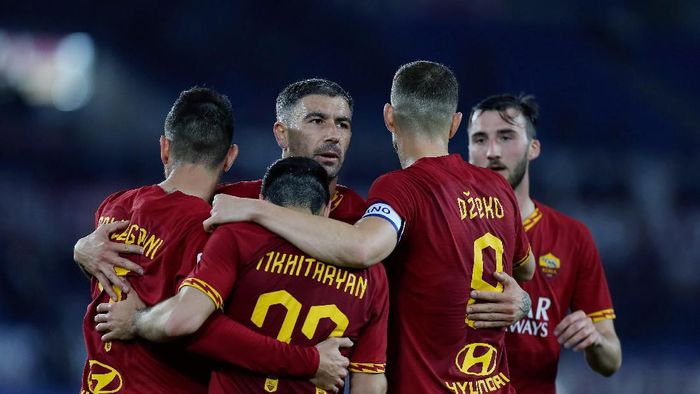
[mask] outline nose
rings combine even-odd
[[[339,143],[340,138],[341,134],[341,130],[339,130],[339,126],[335,124],[331,123],[326,127],[324,128],[325,134],[324,141],[326,142],[330,142],[335,144]]]
[[[487,157],[490,160],[500,159],[501,155],[501,147],[496,141],[492,140],[488,142]]]

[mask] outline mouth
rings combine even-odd
[[[496,172],[505,170],[508,168],[500,164],[493,164],[486,167],[489,169]]]

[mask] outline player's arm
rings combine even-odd
[[[592,319],[580,309],[568,315],[555,327],[554,334],[561,345],[568,349],[572,349],[576,351],[585,350],[586,361],[593,370],[607,377],[613,374],[620,368],[622,360],[621,344],[615,330],[613,320],[607,319],[593,323]]]
[[[535,270],[535,259],[531,249],[528,254],[527,260],[526,260],[513,268],[513,276],[516,280],[521,282],[530,280],[534,276]]]
[[[143,253],[143,247],[110,241],[110,234],[116,231],[124,229],[130,224],[126,221],[117,221],[101,225],[90,234],[78,240],[74,246],[74,260],[85,274],[96,278],[111,298],[115,300],[119,299],[111,286],[118,286],[124,293],[129,291],[128,282],[122,277],[117,275],[115,271],[117,267],[141,274],[143,273],[142,267],[125,258],[121,257],[119,253]]]
[[[400,227],[386,218],[373,216],[365,217],[353,226],[342,222],[319,216],[306,214],[272,204],[264,200],[240,198],[226,195],[216,195],[213,203],[212,216],[203,223],[209,231],[216,225],[229,222],[253,221],[284,238],[306,253],[325,261],[337,265],[358,268],[364,268],[373,265],[387,257],[393,250],[399,237]]]
[[[352,373],[351,377],[350,392],[352,394],[383,394],[387,392],[387,382],[385,374]]]
[[[165,342],[178,337],[191,334],[198,330],[216,308],[210,298],[199,290],[189,287],[184,287],[174,296],[150,308],[144,308],[143,304],[135,293],[130,294],[125,301],[111,304],[105,303],[98,305],[97,309],[99,313],[95,318],[97,325],[96,330],[106,333],[102,336],[102,341],[119,340],[127,340],[139,336],[154,342]]]

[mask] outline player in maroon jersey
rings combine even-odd
[[[345,266],[365,267],[385,258],[389,277],[392,307],[388,363],[389,390],[398,393],[474,392],[512,393],[504,349],[504,333],[502,329],[474,329],[472,321],[465,318],[467,305],[472,304],[471,290],[503,290],[503,285],[492,278],[493,272],[502,271],[523,280],[531,277],[535,265],[519,218],[517,202],[512,190],[502,177],[464,162],[459,155],[449,155],[448,142],[457,130],[462,116],[456,112],[458,91],[456,78],[447,67],[433,62],[419,61],[402,66],[395,75],[391,93],[391,104],[385,104],[384,117],[403,169],[384,175],[375,181],[369,192],[369,206],[363,218],[353,226],[337,221],[305,215],[258,200],[217,195],[211,217],[204,223],[209,226],[228,221],[254,221],[279,234],[307,253],[322,260]]]
[[[352,124],[353,100],[349,93],[336,83],[328,80],[315,78],[294,82],[283,89],[278,96],[276,102],[276,121],[273,126],[273,132],[282,152],[282,157],[299,156],[311,158],[320,163],[328,172],[331,178],[330,189],[332,197],[330,217],[350,223],[354,223],[361,217],[365,207],[364,199],[347,187],[337,184],[337,179],[348,149],[352,133]],[[97,229],[77,242],[74,249],[74,259],[86,273],[97,278],[111,296],[115,297],[111,285],[128,290],[128,285],[122,278],[115,274],[115,270],[128,269],[136,273],[140,268],[132,262],[122,257],[118,253],[140,253],[141,249],[135,246],[111,242],[109,234],[125,225],[118,222]],[[242,197],[257,198],[260,194],[261,180],[241,182],[219,186],[217,192]]]
[[[147,310],[136,313],[124,303],[115,303],[101,325],[107,332],[105,339],[131,339],[134,333],[154,341],[161,341],[195,332],[214,311],[221,308],[229,316],[253,329],[284,342],[305,345],[313,345],[330,336],[349,336],[355,343],[351,357],[352,384],[351,393],[380,393],[386,390],[384,375],[388,310],[388,293],[386,275],[381,263],[366,269],[339,268],[308,256],[278,236],[253,223],[236,223],[219,227],[207,243],[200,261],[191,276],[184,280],[177,295]],[[271,203],[287,207],[303,214],[328,215],[330,199],[327,171],[310,158],[290,157],[278,161],[270,167],[263,181],[262,197]],[[219,368],[213,372],[210,393],[249,393],[260,392],[309,393],[316,392],[310,382],[300,379],[281,379],[232,368]]]
[[[561,346],[579,351],[584,349],[586,360],[592,369],[605,376],[611,376],[621,366],[621,348],[613,324],[615,316],[612,303],[600,257],[589,232],[585,225],[531,198],[529,190],[529,162],[540,155],[540,142],[536,138],[538,107],[532,96],[499,95],[486,98],[472,109],[469,121],[469,156],[472,164],[492,169],[505,177],[514,189],[520,206],[520,214],[537,262],[534,279],[521,285],[531,296],[533,307],[528,317],[510,326],[506,340],[513,383],[519,393],[554,393],[557,368]],[[491,308],[498,308],[497,304],[486,303],[473,306],[470,313],[481,314],[480,319],[490,319]]]
[[[315,78],[295,82],[282,89],[276,100],[276,121],[273,126],[273,132],[279,146],[282,150],[282,157],[300,156],[314,159],[326,169],[330,177],[330,191],[332,196],[330,217],[349,223],[354,223],[361,217],[365,207],[365,200],[348,187],[337,184],[338,176],[344,162],[352,134],[353,100],[349,93],[336,83],[328,80]],[[216,192],[240,197],[257,198],[260,194],[262,179],[229,184],[221,187]]]
[[[124,269],[115,273],[131,281],[131,294],[139,294],[148,305],[174,294],[178,284],[194,268],[197,256],[208,237],[201,227],[201,221],[208,216],[210,199],[222,172],[229,169],[237,153],[237,147],[230,144],[233,131],[232,111],[227,98],[209,89],[193,88],[182,93],[166,118],[165,135],[160,139],[161,156],[167,178],[159,184],[116,193],[106,199],[96,212],[96,225],[128,219],[129,225],[121,232],[112,234],[111,238],[120,244],[143,248],[143,253],[131,256],[144,272],[139,277]],[[82,383],[82,392],[89,393],[123,392],[146,393],[167,391],[187,393],[206,392],[210,369],[193,355],[185,354],[181,346],[162,347],[142,342],[121,343],[101,342],[101,335],[95,328],[96,305],[112,300],[100,283],[92,278],[92,302],[86,312],[83,327],[88,356]],[[222,361],[236,359],[236,354],[225,354],[231,341],[236,341],[234,348],[256,348],[288,358],[284,363],[276,361],[264,368],[280,369],[287,373],[309,374],[308,365],[315,367],[313,349],[291,347],[269,339],[220,316],[208,323],[206,333],[211,335],[192,341],[192,349],[208,354],[211,348],[213,358],[223,352]],[[265,364],[271,360],[267,357],[254,357],[250,364],[242,357],[242,365]],[[115,301],[119,301],[123,295],[119,288],[111,289]],[[133,303],[137,297],[128,297],[126,302]],[[290,363],[296,371],[288,370]]]

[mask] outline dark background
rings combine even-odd
[[[72,261],[72,246],[79,237],[92,231],[94,210],[105,196],[116,190],[160,182],[162,175],[157,143],[167,112],[180,91],[197,84],[212,87],[228,95],[234,106],[240,156],[225,181],[256,179],[280,153],[272,136],[275,95],[291,81],[316,76],[333,79],[349,90],[356,100],[353,141],[340,181],[365,195],[374,177],[399,167],[381,116],[395,70],[405,62],[426,58],[450,65],[460,81],[460,110],[464,112],[486,95],[521,91],[537,95],[541,106],[540,136],[543,154],[532,166],[532,196],[584,221],[590,228],[602,254],[617,313],[616,327],[623,344],[623,367],[615,376],[607,380],[589,372],[581,355],[566,350],[560,371],[560,393],[700,393],[698,298],[700,294],[700,160],[696,154],[700,144],[700,94],[700,3],[688,1],[403,0],[383,1],[358,0],[300,1],[98,2],[68,0],[3,3],[0,13],[0,248],[0,393],[76,393],[85,357],[80,325],[89,297],[88,283]],[[452,142],[452,151],[467,155],[464,124]]]

